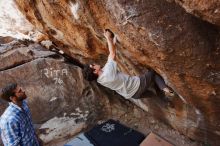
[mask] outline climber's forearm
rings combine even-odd
[[[116,54],[116,48],[113,42],[113,39],[109,38],[108,40],[107,38],[107,42],[109,51],[109,56],[111,59],[115,60]]]

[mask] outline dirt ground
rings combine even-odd
[[[154,118],[153,116],[136,106],[132,103],[128,101],[126,101],[122,99],[112,99],[112,101],[110,101],[111,106],[110,107],[110,114],[107,114],[105,118],[100,121],[97,122],[101,122],[106,121],[109,119],[113,119],[118,121],[123,124],[140,132],[146,135],[147,135],[151,132],[153,132],[159,135],[172,143],[177,146],[206,146],[198,141],[194,141],[183,135],[176,130],[175,130],[170,126]],[[74,137],[69,137],[67,138],[58,140],[44,146],[62,146],[73,138]],[[4,146],[1,143],[1,139],[0,142],[0,146]],[[93,125],[89,125],[90,128]],[[96,124],[98,123],[94,123],[94,125]],[[117,104],[114,103],[117,102]]]
[[[185,136],[181,134],[177,131],[173,129],[169,126],[165,125],[165,124],[158,121],[154,119],[150,115],[146,116],[143,117],[143,121],[137,121],[129,119],[125,119],[126,115],[119,121],[122,123],[145,134],[146,135],[151,131],[158,134],[167,140],[172,143],[176,146],[204,146],[203,144],[195,141],[190,140],[190,139]],[[57,141],[45,146],[61,146],[63,145],[72,139],[73,138],[68,138],[68,139]],[[113,117],[112,118],[117,120],[117,118]]]
[[[123,104],[125,105],[115,104],[111,107],[111,114],[100,122],[107,121],[108,119],[112,119],[117,120],[121,123],[142,133],[146,135],[147,135],[151,132],[153,132],[159,135],[167,140],[176,146],[203,146],[205,145],[197,141],[194,141],[183,135],[168,125],[157,120],[151,115],[142,110],[131,103],[127,102]],[[73,138],[68,138],[61,140],[50,144],[45,146],[59,146],[63,145],[72,139]],[[123,109],[127,108],[127,112]],[[122,110],[117,110],[121,108]],[[121,111],[121,113],[118,112]]]
[[[204,146],[203,144],[195,141],[193,141],[188,138],[180,133],[169,126],[159,121],[154,119],[151,115],[147,115],[146,112],[139,110],[137,110],[133,111],[138,113],[127,113],[123,115],[120,117],[115,117],[113,113],[112,118],[110,115],[109,120],[110,118],[113,119],[118,120],[125,125],[134,129],[145,134],[146,135],[151,131],[158,134],[175,145],[178,146]],[[66,143],[72,139],[73,138],[65,138],[67,139],[62,139],[58,141],[55,141],[52,143],[44,146],[62,146]],[[141,119],[134,116],[137,115],[141,116],[143,120],[134,120],[137,119]],[[1,143],[0,141],[0,146],[4,146]],[[103,121],[107,120],[109,119],[105,119]]]

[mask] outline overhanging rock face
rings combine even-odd
[[[106,42],[102,33],[103,28],[109,28],[119,36],[120,43],[117,44],[118,65],[122,71],[132,74],[140,74],[143,69],[148,67],[154,68],[157,72],[163,76],[166,81],[188,104],[178,101],[174,109],[160,108],[160,104],[155,99],[151,102],[147,101],[143,101],[147,106],[154,105],[156,106],[149,107],[149,111],[156,116],[169,123],[170,125],[192,138],[198,139],[215,145],[220,143],[220,118],[217,113],[220,109],[219,103],[220,91],[220,53],[220,32],[218,27],[203,21],[198,18],[186,13],[184,9],[174,2],[168,2],[164,0],[132,1],[134,0],[95,0],[91,1],[75,0],[60,0],[56,1],[40,0],[22,1],[24,0],[16,0],[18,6],[29,21],[39,30],[48,36],[53,43],[68,54],[84,63],[94,60],[102,64],[105,63],[108,53],[106,46]],[[210,22],[216,22],[213,17],[209,17]],[[163,112],[158,112],[159,108]]]
[[[220,1],[218,0],[212,0],[208,2],[205,0],[174,0],[179,4],[188,12],[195,15],[196,16],[219,26],[220,26]],[[170,0],[166,0],[168,1]]]

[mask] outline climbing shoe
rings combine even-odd
[[[172,101],[172,100],[175,96],[175,94],[172,90],[168,88],[164,88],[163,90],[165,95],[166,100],[171,101]]]

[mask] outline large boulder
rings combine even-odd
[[[166,122],[184,134],[194,139],[203,140],[207,143],[211,143],[215,145],[219,143],[220,130],[219,126],[220,118],[218,115],[219,108],[220,82],[219,78],[220,66],[220,60],[218,59],[220,55],[220,41],[219,27],[203,21],[196,17],[187,13],[184,9],[173,1],[157,0],[140,1],[126,0],[99,0],[87,1],[79,0],[71,1],[59,0],[55,1],[41,0],[29,0],[31,1],[16,0],[16,2],[22,12],[31,23],[40,31],[47,35],[54,44],[68,54],[84,63],[94,60],[104,65],[108,52],[106,48],[106,42],[102,33],[103,28],[109,28],[119,36],[120,43],[117,44],[118,54],[118,65],[121,70],[130,74],[140,74],[144,68],[150,67],[157,71],[165,80],[178,94],[182,101],[176,102],[175,108],[160,108],[160,104],[149,110],[152,114]],[[215,12],[216,8],[210,7],[211,11]],[[149,106],[146,100],[144,105]],[[215,22],[218,23],[218,16]],[[161,109],[162,113],[157,111]],[[212,1],[209,2],[211,6]],[[169,115],[175,115],[170,117]]]
[[[175,0],[178,4],[182,6],[187,12],[193,14],[198,17],[202,19],[217,25],[220,26],[220,1],[218,0],[209,0],[211,1],[203,0]],[[166,0],[169,1],[171,0]]]
[[[176,145],[180,144],[183,146],[195,146],[199,144],[197,142],[193,142],[180,134],[179,132],[172,129],[168,126],[160,122],[146,112],[142,110],[127,100],[121,97],[110,90],[100,86],[95,83],[89,83],[82,78],[81,68],[75,65],[73,61],[67,60],[69,59],[47,50],[40,45],[26,40],[27,41],[17,41],[6,43],[0,49],[0,57],[4,62],[7,61],[7,65],[0,72],[0,88],[11,82],[16,82],[23,87],[28,96],[27,100],[32,114],[33,120],[39,136],[43,141],[45,146],[59,146],[64,144],[77,134],[91,128],[98,121],[102,122],[103,120],[110,119],[120,120],[124,124],[136,129],[145,134],[147,134],[152,130],[158,133]],[[0,100],[0,114],[2,114],[7,106],[6,102]],[[139,100],[135,100],[134,102],[147,111],[148,107]],[[158,98],[154,97],[148,103],[156,103],[162,101]],[[163,105],[163,103],[159,103],[158,105]],[[1,139],[0,140],[0,145],[2,146]]]
[[[103,107],[104,103],[108,100],[104,98],[97,100],[99,96],[95,93],[90,84],[89,84],[82,78],[81,68],[65,62],[63,57],[55,54],[54,52],[48,51],[40,45],[33,43],[27,45],[18,42],[12,49],[0,54],[1,62],[0,80],[0,88],[9,83],[16,82],[26,91],[28,104],[31,110],[32,116],[34,122],[40,130],[40,136],[45,143],[72,136],[86,128],[88,124],[92,124],[103,116],[107,109]],[[8,103],[1,101],[0,112],[2,114]],[[0,51],[3,51],[2,47]]]
[[[55,53],[47,50],[41,46],[37,44],[31,44],[30,46],[26,46],[23,44],[18,43],[20,42],[12,42],[14,43],[4,45],[0,47],[1,50],[0,51],[1,52],[0,59],[0,70],[4,70],[12,68],[31,61],[37,58],[42,58],[50,56],[55,55]],[[18,47],[20,48],[18,49],[14,49],[15,46]],[[17,43],[17,46],[16,45]]]

